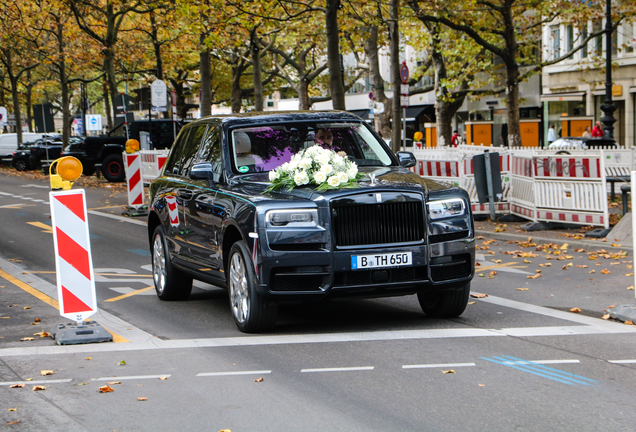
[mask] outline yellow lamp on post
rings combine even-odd
[[[139,151],[140,145],[138,140],[134,139],[130,139],[126,141],[125,148],[126,153],[131,154],[136,153],[134,152]]]
[[[81,176],[83,169],[81,162],[77,158],[70,156],[66,156],[56,160],[50,165],[49,169],[51,189],[56,190],[70,190],[74,182]],[[52,172],[55,167],[55,174]]]
[[[415,131],[414,137],[415,141],[416,141],[420,142],[423,137],[423,136],[422,132],[418,131],[416,133]]]

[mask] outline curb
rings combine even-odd
[[[528,237],[532,237],[533,241],[537,243],[568,243],[571,247],[580,248],[599,247],[597,248],[615,252],[624,251],[629,252],[629,255],[633,255],[633,246],[625,246],[615,247],[610,244],[598,241],[582,240],[571,240],[571,238],[567,237],[557,240],[553,238],[540,237],[534,235],[530,232],[525,235],[515,234],[503,232],[496,232],[498,233],[482,230],[475,230],[476,236],[479,235],[489,238],[493,238],[498,240],[515,241],[519,240],[524,242]]]

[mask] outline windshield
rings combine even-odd
[[[244,173],[267,172],[289,161],[294,154],[311,146],[316,145],[339,152],[360,166],[389,166],[392,162],[391,156],[363,123],[339,123],[307,122],[305,123],[278,124],[267,126],[258,126],[234,129],[231,136],[232,144],[233,168],[235,172]]]

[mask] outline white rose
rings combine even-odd
[[[286,170],[292,172],[290,171],[295,171],[298,166],[297,160],[296,162],[292,157],[292,160],[289,162]]]
[[[340,181],[339,176],[333,176],[328,178],[328,185],[332,187],[336,187],[340,185]]]
[[[320,164],[324,165],[328,164],[331,158],[329,153],[327,152],[323,152],[316,156],[315,158]]]
[[[344,167],[345,163],[345,159],[341,156],[337,155],[333,157],[333,164],[337,167]]]
[[[297,186],[305,185],[309,182],[309,178],[306,172],[302,170],[300,170],[295,173],[294,180]]]
[[[283,163],[280,167],[281,170],[285,172],[289,170],[289,164],[290,163],[287,162]]]
[[[317,184],[321,184],[325,182],[327,178],[327,176],[324,172],[318,171],[314,173],[314,180]]]
[[[314,158],[319,152],[320,147],[316,146],[312,146],[305,150],[304,155],[307,156]]]
[[[333,172],[333,168],[330,164],[326,163],[328,164],[322,164],[319,170],[327,175],[331,174]]]
[[[302,168],[304,169],[308,169],[310,168],[312,164],[312,160],[310,158],[306,157],[302,158],[304,159],[301,159],[298,165]]]
[[[358,170],[357,165],[353,164],[351,164],[346,171],[348,176],[350,179],[354,179],[357,175],[358,174]]]
[[[280,176],[278,172],[274,170],[273,170],[269,172],[269,180],[272,181],[277,180]]]
[[[347,183],[349,180],[349,178],[347,174],[343,172],[341,172],[338,177],[339,177],[340,183]]]

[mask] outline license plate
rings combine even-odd
[[[351,255],[351,266],[352,270],[360,269],[379,268],[412,265],[412,252],[400,252],[396,253],[379,254],[365,255]]]

